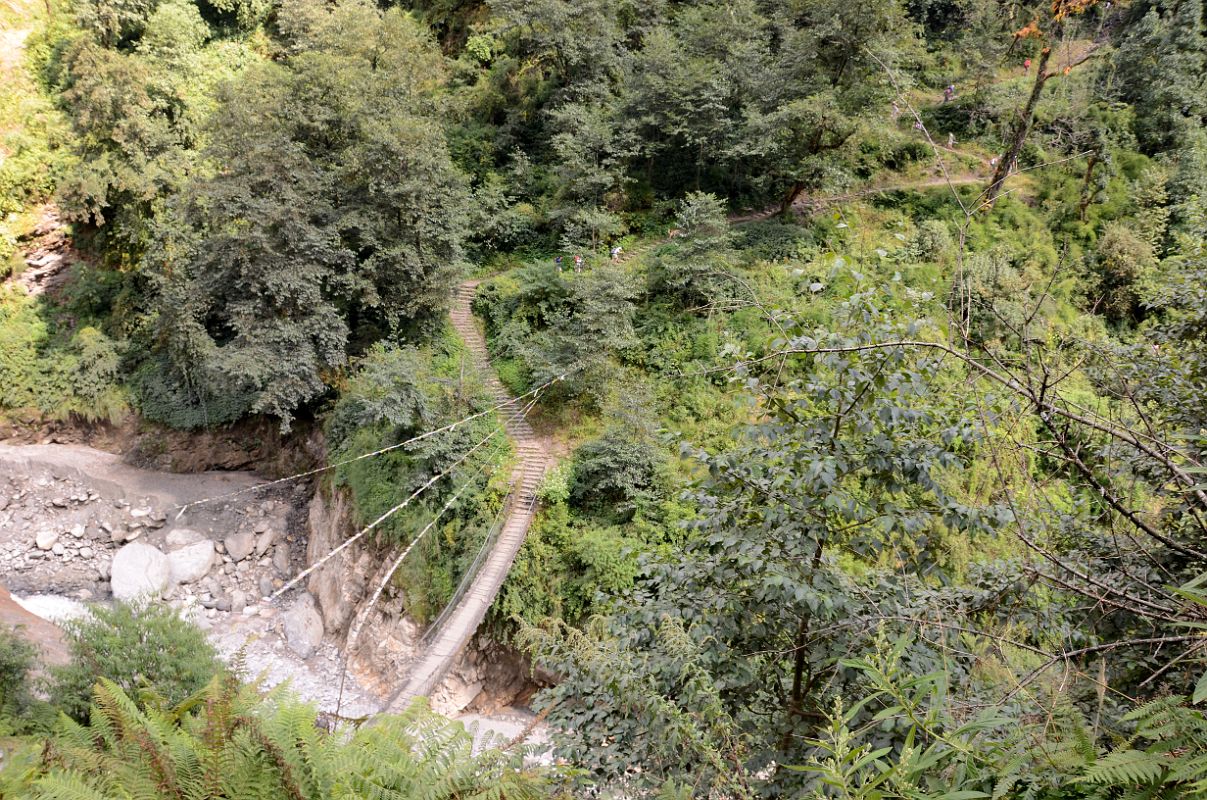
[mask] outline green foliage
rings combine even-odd
[[[245,798],[291,797],[300,800],[389,797],[411,800],[450,800],[463,797],[536,799],[551,794],[548,772],[523,765],[524,750],[509,753],[495,748],[475,752],[473,737],[463,726],[433,713],[420,701],[400,715],[380,718],[375,724],[352,731],[323,731],[313,709],[278,691],[261,698],[253,686],[240,686],[232,676],[219,674],[182,703],[168,704],[162,698],[144,694],[137,701],[117,684],[103,678],[97,685],[86,723],[64,718],[38,758],[14,779],[13,795],[41,800],[112,797]]]
[[[140,37],[159,4],[158,0],[80,0],[75,6],[79,26],[92,33],[105,48],[116,48]]]
[[[631,517],[639,507],[650,502],[659,492],[665,455],[648,433],[643,435],[639,427],[625,424],[612,426],[600,437],[583,444],[574,453],[572,459],[573,480],[569,488],[570,499],[577,505],[591,511],[608,514],[623,520]]]
[[[397,443],[489,408],[493,403],[472,374],[464,371],[469,354],[449,339],[424,349],[377,345],[360,360],[328,417],[327,434],[332,450],[331,461],[340,461],[384,448],[389,452],[340,466],[334,473],[333,484],[349,493],[358,526],[374,525],[378,538],[404,545],[435,518],[454,491],[461,492],[461,499],[438,523],[400,571],[396,584],[406,594],[408,614],[422,622],[437,616],[477,553],[509,490],[507,483],[510,446],[499,431],[500,421],[493,413],[400,448]]]
[[[968,537],[989,536],[1006,515],[995,506],[972,507],[958,500],[945,477],[962,469],[962,452],[979,437],[971,412],[957,401],[940,408],[927,386],[939,376],[940,360],[891,349],[839,354],[824,351],[860,341],[909,337],[919,324],[893,321],[883,310],[894,290],[857,292],[842,305],[840,330],[799,336],[795,346],[823,348],[796,365],[798,377],[787,386],[750,380],[768,414],[718,453],[693,450],[704,477],[693,498],[700,513],[685,543],[649,563],[641,581],[613,607],[614,614],[596,633],[607,653],[627,652],[626,664],[605,663],[556,637],[542,640],[538,656],[568,679],[550,695],[566,701],[553,707],[563,750],[607,779],[617,779],[628,765],[610,756],[605,741],[635,755],[651,785],[693,777],[716,789],[728,785],[724,776],[710,771],[711,750],[684,749],[665,735],[651,713],[669,714],[662,705],[636,707],[628,692],[641,689],[664,698],[677,697],[682,682],[699,678],[714,687],[729,727],[753,753],[744,768],[755,774],[764,757],[780,761],[806,751],[803,739],[826,696],[850,679],[838,662],[849,648],[863,646],[868,624],[848,628],[844,622],[893,604],[911,580],[896,588],[890,572],[875,572],[879,565],[939,579],[945,530]],[[587,452],[603,464],[595,473],[616,503],[617,483],[643,473],[641,459],[617,459],[628,454],[619,433]],[[668,617],[680,622],[683,636],[703,654],[690,669],[679,654],[646,634]],[[875,596],[862,594],[858,574],[865,570],[875,573]],[[696,711],[686,699],[673,713],[688,716]],[[611,677],[619,670],[634,684],[630,689]],[[848,558],[863,567],[840,567]]]
[[[19,732],[28,724],[30,711],[33,701],[31,674],[35,666],[36,649],[14,630],[6,626],[0,626],[0,736],[6,736]]]
[[[1134,320],[1140,309],[1139,285],[1146,282],[1157,265],[1152,249],[1152,245],[1122,223],[1113,223],[1105,227],[1097,247],[1095,266],[1100,278],[1097,301],[1101,303],[1103,315],[1114,321]]]
[[[175,388],[157,393],[155,407],[171,397],[186,404],[163,418],[177,424],[224,397],[227,416],[271,414],[287,429],[295,411],[326,393],[330,374],[344,366],[355,343],[402,329],[421,332],[443,308],[460,260],[466,198],[463,183],[450,161],[438,124],[430,116],[441,84],[438,54],[415,23],[397,11],[383,13],[354,1],[317,16],[294,33],[305,48],[283,66],[265,65],[228,92],[211,128],[207,158],[220,167],[213,174],[190,184],[161,219],[143,265],[156,279],[156,352],[160,357],[149,364],[157,382]]]
[[[664,249],[653,260],[647,277],[650,292],[670,299],[685,307],[702,306],[722,301],[732,292],[733,286],[726,273],[733,255],[730,246],[733,236],[725,216],[724,204],[714,195],[696,192],[687,195],[677,208],[676,225],[681,241],[677,247]]]
[[[912,244],[921,259],[928,261],[940,261],[945,259],[953,253],[955,245],[948,226],[942,220],[929,219],[921,222],[914,233]]]
[[[605,400],[601,390],[623,354],[637,343],[633,323],[637,293],[634,276],[619,265],[604,264],[580,273],[558,271],[556,266],[547,262],[528,266],[516,273],[514,282],[492,282],[484,286],[475,300],[474,309],[485,317],[494,355],[521,359],[533,386],[542,384],[564,375],[564,379],[552,391],[572,396],[583,396],[597,404]]]
[[[0,409],[35,409],[50,417],[63,418],[74,415],[87,420],[120,420],[127,410],[126,395],[119,382],[120,352],[117,344],[92,326],[81,327],[65,341],[50,334],[50,327],[43,318],[46,309],[18,289],[6,288],[0,291]]]
[[[118,603],[111,607],[93,606],[88,616],[63,624],[72,661],[69,665],[52,669],[50,696],[52,704],[78,721],[87,720],[93,685],[102,679],[132,695],[148,690],[162,704],[169,707],[180,703],[206,686],[222,669],[217,653],[200,630],[181,619],[173,608],[156,604],[136,606]]]

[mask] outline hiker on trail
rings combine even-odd
[[[583,257],[579,254],[574,255],[574,268],[575,272],[579,272],[581,270],[583,263]]]
[[[611,258],[614,263],[619,263],[622,249],[619,245],[617,245],[611,248]]]
[[[894,101],[892,104],[891,117],[891,122],[896,123],[900,117],[901,111],[897,102]]]
[[[917,120],[914,125],[914,129],[921,132],[924,128],[923,124],[921,120]]]
[[[1024,75],[1029,74],[1029,70],[1032,62],[1030,58],[1026,58],[1023,63]]]
[[[560,255],[554,259],[558,271],[560,274],[563,270],[563,257]]]
[[[998,163],[998,157],[994,156],[996,157],[991,158],[990,162],[989,163],[991,168],[997,169],[996,168],[996,167]]]
[[[949,132],[947,142],[947,149],[951,150],[954,149],[955,143],[955,139],[954,134]]]
[[[949,84],[943,91],[943,103],[946,103],[954,99],[955,95],[955,89],[954,84]]]

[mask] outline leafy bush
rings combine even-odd
[[[813,250],[813,239],[808,230],[797,224],[774,221],[762,221],[742,226],[734,245],[742,251],[744,256],[751,259],[776,262],[805,257]]]
[[[199,629],[181,619],[172,608],[157,604],[137,605],[118,603],[111,607],[93,606],[90,615],[64,624],[72,659],[70,664],[53,669],[50,695],[52,703],[77,720],[87,719],[93,686],[101,679],[109,680],[129,694],[149,689],[170,705],[175,705],[204,687],[223,667],[217,653]]]
[[[417,350],[378,343],[362,359],[327,421],[327,436],[333,448],[338,448],[356,428],[384,423],[398,431],[410,432],[428,425],[433,417],[432,404],[420,383],[426,371]]]
[[[0,737],[23,730],[28,721],[29,710],[33,702],[30,684],[30,676],[35,664],[35,648],[9,627],[0,625]]]
[[[66,343],[56,342],[50,335],[51,327],[43,317],[45,309],[18,289],[0,289],[0,408],[17,409],[35,409],[53,417],[62,418],[73,414],[85,419],[119,419],[126,411],[126,395],[119,382],[120,353],[117,344],[95,328],[86,326],[78,329]]]
[[[636,308],[634,302],[638,294],[634,276],[619,265],[605,264],[580,273],[561,271],[547,260],[518,270],[513,277],[485,283],[475,298],[474,309],[485,318],[491,352],[497,357],[520,359],[523,365],[507,375],[509,386],[525,374],[537,386],[564,375],[566,379],[553,388],[564,396],[583,397],[598,404],[603,398],[608,374],[623,355],[637,343],[633,320]]]
[[[350,494],[358,526],[378,520],[376,536],[405,545],[429,525],[434,525],[397,575],[397,583],[406,594],[408,614],[422,622],[436,615],[450,597],[466,567],[472,561],[508,491],[506,464],[512,452],[505,437],[498,435],[482,444],[501,424],[496,415],[490,413],[471,422],[370,458],[347,463],[334,470],[333,483]],[[358,364],[328,418],[327,430],[333,462],[393,445],[493,405],[470,370],[463,371],[468,356],[461,344],[450,336],[422,349],[382,345],[373,346]],[[447,511],[441,509],[455,491],[461,494],[455,506]]]
[[[912,245],[915,250],[922,259],[928,261],[941,261],[953,251],[954,243],[948,226],[942,220],[934,219],[928,219],[921,222],[914,233]]]
[[[575,504],[592,511],[618,514],[623,518],[631,517],[638,505],[655,497],[659,488],[659,473],[665,461],[665,455],[655,444],[642,437],[636,437],[631,429],[615,426],[602,436],[579,447],[573,455],[573,482],[570,488],[570,498]]]
[[[1099,241],[1094,258],[1094,264],[1098,276],[1097,297],[1092,298],[1107,318],[1116,322],[1137,320],[1140,310],[1140,286],[1157,266],[1152,246],[1126,224],[1121,222],[1107,224]]]

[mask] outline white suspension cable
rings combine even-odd
[[[379,582],[364,611],[355,622],[344,650],[344,662],[341,671],[341,679],[335,714],[339,714],[347,668],[347,663],[355,649],[360,633],[382,593],[392,577],[412,550],[423,540],[428,532],[434,528],[437,523],[482,472],[490,462],[485,460],[467,481],[463,484],[426,525],[403,550],[401,554],[394,560]],[[525,417],[534,405],[536,401],[534,397],[517,416]]]
[[[305,569],[268,597],[262,599],[266,602],[273,602],[331,559],[360,539],[394,514],[406,507],[422,493],[442,478],[447,476],[477,450],[499,434],[505,431],[506,419],[484,438],[464,453],[443,471],[433,476],[400,503],[391,508],[354,535],[343,542],[310,566]],[[517,416],[526,416],[539,398],[535,395]]]
[[[421,434],[401,442],[334,463],[263,483],[179,505],[169,507],[169,510],[180,509],[175,518],[178,519],[191,507],[227,499],[314,475],[365,459],[380,455],[413,444],[441,433],[451,431],[462,425],[511,405],[530,395],[534,398],[547,388],[565,379],[566,373],[553,378],[523,394],[444,426]]]

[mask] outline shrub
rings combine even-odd
[[[546,474],[538,491],[538,497],[544,503],[550,505],[564,504],[570,497],[571,472],[566,464],[560,463]]]
[[[1140,311],[1139,286],[1156,265],[1152,246],[1124,222],[1114,222],[1107,225],[1098,244],[1094,260],[1098,275],[1097,300],[1106,318],[1116,322],[1137,319]]]
[[[101,677],[111,681],[130,694],[147,688],[173,706],[200,690],[223,668],[216,652],[199,629],[183,620],[169,607],[154,604],[136,605],[118,603],[112,607],[94,606],[89,616],[63,624],[72,658],[70,665],[53,669],[50,690],[51,701],[70,716],[81,721],[86,719],[94,685]]]
[[[664,453],[645,437],[635,436],[634,431],[616,425],[602,436],[580,446],[573,456],[573,481],[570,492],[571,499],[578,505],[592,511],[612,511],[623,518],[631,517],[639,504],[653,498],[658,488],[660,470],[664,461]]]
[[[16,631],[0,625],[0,736],[22,732],[28,722],[33,699],[30,689],[30,677],[35,661],[35,650],[33,646],[17,635]]]
[[[799,258],[807,258],[813,248],[813,239],[807,230],[800,225],[775,221],[766,221],[748,224],[743,227],[735,245],[751,259],[777,262]]]
[[[15,289],[0,290],[0,407],[12,409],[36,409],[55,418],[74,414],[86,419],[108,418],[115,421],[123,415],[126,407],[125,395],[118,383],[120,356],[117,345],[96,328],[82,327],[64,345],[55,341],[50,334],[52,327],[43,317],[41,308],[36,301]]]
[[[411,432],[430,424],[433,416],[431,404],[420,383],[426,371],[417,350],[378,343],[362,359],[356,372],[346,386],[327,423],[327,435],[333,449],[338,449],[356,428],[384,423],[396,431]]]
[[[926,219],[919,224],[913,236],[913,248],[924,261],[940,261],[953,251],[954,243],[946,223],[938,219]]]

